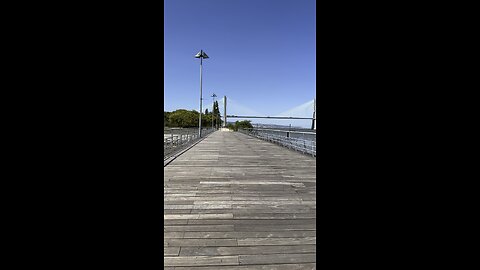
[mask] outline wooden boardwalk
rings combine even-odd
[[[164,168],[164,269],[177,270],[193,269],[197,270],[232,269],[272,269],[285,270],[316,269],[316,171],[315,158],[236,132],[227,132],[217,131],[177,158]]]

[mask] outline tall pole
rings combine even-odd
[[[214,101],[215,94],[213,94],[212,97],[212,131],[214,127],[214,120],[213,118],[215,114],[214,113],[215,104]]]
[[[317,123],[316,118],[316,97],[314,100],[314,130],[316,130],[316,121]]]
[[[224,126],[222,127],[227,127],[227,98],[228,97],[224,96]]]
[[[204,58],[200,57],[201,60],[200,65],[200,103],[199,120],[199,137],[201,137],[202,119],[202,59]]]
[[[314,130],[316,130],[316,98],[314,98],[314,105],[313,103],[314,107],[313,114],[312,125],[311,129]]]
[[[202,62],[204,57],[205,59],[209,58],[207,54],[202,50],[196,55],[195,54],[195,58],[199,58],[201,59],[200,64],[200,101],[199,120],[199,137],[201,137],[202,133]]]

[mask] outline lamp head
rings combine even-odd
[[[201,58],[205,59],[209,58],[207,54],[202,50],[194,56],[196,57],[194,58]]]

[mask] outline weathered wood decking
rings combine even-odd
[[[167,165],[164,170],[164,269],[184,270],[189,269],[203,270],[224,269],[283,269],[287,270],[306,269],[315,269],[316,224],[316,167],[314,158],[290,150],[237,132],[225,132],[217,131]]]

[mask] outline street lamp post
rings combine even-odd
[[[211,95],[212,99],[212,131],[214,128],[214,122],[213,118],[215,114],[214,115],[215,110],[214,112],[215,105],[214,107],[215,104],[214,101],[215,97],[217,97],[215,93],[213,93],[212,97]]]
[[[201,118],[202,112],[202,60],[205,59],[209,58],[207,54],[202,50],[194,56],[196,57],[194,58],[199,58],[201,59],[200,64],[200,102],[199,121],[199,137],[201,137],[201,133],[202,123],[201,124],[202,116]]]

